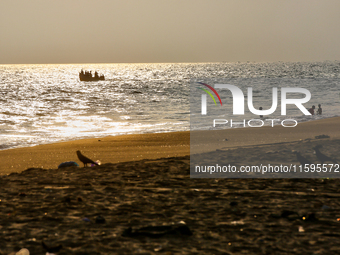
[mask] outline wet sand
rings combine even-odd
[[[132,155],[136,151],[145,152],[142,160],[125,162],[116,163],[103,160],[100,154],[93,154],[106,142],[91,140],[99,144],[98,148],[88,147],[87,142],[82,140],[74,142],[85,145],[84,154],[92,158],[104,161],[102,166],[83,168],[74,167],[61,169],[32,168],[22,172],[3,175],[0,179],[0,254],[14,253],[24,247],[28,248],[32,254],[45,254],[41,241],[51,246],[63,245],[58,254],[320,254],[340,254],[339,239],[340,214],[339,193],[340,179],[190,179],[189,172],[190,157],[184,154],[189,152],[189,132],[166,134],[170,141],[162,134],[148,146],[140,143],[141,148],[125,147],[139,141],[146,143],[151,140],[135,135],[136,140],[132,139],[120,149]],[[340,122],[338,117],[330,120],[310,122],[311,128],[309,135],[292,139],[287,135],[286,143],[267,144],[259,140],[258,145],[250,144],[239,144],[245,147],[230,147],[230,160],[246,163],[254,164],[269,160],[278,161],[297,162],[290,151],[297,149],[304,152],[309,159],[318,162],[310,147],[322,144],[322,152],[339,160],[340,142],[338,129],[327,131],[327,127]],[[148,155],[146,151],[149,147],[159,151],[169,149],[168,156]],[[74,145],[70,145],[70,160],[77,161]],[[316,139],[314,131],[317,135],[326,134],[331,138]],[[119,144],[117,140],[111,144],[119,150]],[[184,153],[175,157],[170,154],[171,148],[173,153]],[[50,146],[53,153],[53,146],[64,147],[59,144]],[[249,155],[246,162],[243,155]]]

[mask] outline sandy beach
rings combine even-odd
[[[340,181],[335,179],[190,179],[189,138],[194,132],[135,135],[83,140],[2,151],[0,155],[2,159],[0,185],[1,212],[0,233],[0,254],[14,254],[25,246],[33,254],[46,254],[42,241],[50,247],[55,246],[61,249],[55,254],[340,254],[338,229],[340,220],[338,194]],[[321,144],[323,153],[340,161],[339,118],[300,123],[296,129],[271,128],[222,130],[215,139],[214,147],[197,150],[197,155],[205,155],[216,149],[228,151],[227,159],[234,163],[257,164],[264,161],[298,163],[292,150],[299,150],[311,161],[318,162],[311,147]],[[94,160],[98,159],[104,164],[100,166],[83,168],[76,155],[78,149]],[[57,169],[59,163],[70,160],[78,162],[81,167]]]
[[[58,143],[42,145],[31,147],[6,150],[0,152],[0,159],[3,163],[0,166],[0,174],[7,174],[11,172],[19,172],[29,168],[36,168],[53,169],[58,168],[59,164],[69,161],[74,161],[83,166],[77,157],[76,151],[79,150],[85,155],[95,161],[100,160],[102,164],[109,163],[114,163],[134,161],[144,159],[153,159],[189,155],[190,151],[190,147],[189,143],[190,137],[190,132],[178,132],[174,133],[161,133],[149,134],[127,135],[100,138],[86,139]]]
[[[100,160],[102,164],[111,163],[127,162],[145,159],[153,159],[170,157],[185,156],[191,154],[203,153],[213,151],[217,149],[242,148],[268,144],[296,142],[306,139],[314,139],[316,136],[324,134],[330,136],[332,140],[340,138],[339,125],[340,127],[340,117],[332,118],[300,123],[297,127],[291,128],[285,128],[280,126],[257,128],[246,128],[230,129],[215,131],[210,135],[209,131],[181,132],[129,135],[115,136],[102,138],[84,139],[79,140],[14,149],[0,151],[0,175],[15,172],[20,172],[29,168],[33,168],[56,169],[61,162],[74,161],[82,166],[81,162],[77,159],[76,151],[79,150],[85,155],[94,160]],[[190,148],[190,139],[196,141]]]
[[[167,0],[121,1],[117,0],[89,1],[0,1],[0,104],[0,255],[221,255],[340,255],[340,32],[340,1],[249,1]]]

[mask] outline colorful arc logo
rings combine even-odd
[[[207,84],[200,82],[196,82],[203,85],[210,89],[210,90],[214,92],[214,93],[218,98],[221,105],[222,107],[222,102],[220,97],[216,90],[211,86]],[[202,90],[204,91],[208,94],[210,95],[210,96],[213,100],[215,104],[216,105],[217,105],[216,101],[214,97],[209,90],[202,88],[197,88]]]

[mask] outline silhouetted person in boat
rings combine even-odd
[[[85,71],[85,76],[89,77],[93,77],[92,76],[91,72],[87,71]]]
[[[322,145],[318,145],[312,148],[315,150],[316,156],[321,162],[323,165],[325,161],[326,162],[332,162],[336,164],[337,164],[337,161],[336,160],[329,157],[321,153],[319,149],[320,147],[321,149]]]
[[[312,162],[311,162],[300,154],[300,152],[296,151],[293,152],[295,155],[296,153],[297,159],[304,168],[305,168],[306,163],[308,165],[312,164]]]
[[[312,109],[311,107],[308,111],[313,115],[316,113],[314,111],[315,107],[313,104]]]
[[[99,78],[98,73],[99,72],[95,71],[95,78]]]
[[[318,115],[322,115],[322,111],[321,104],[318,105],[317,113]]]
[[[81,153],[79,150],[76,152],[79,159],[84,165],[84,167],[88,166],[86,165],[90,163],[93,164],[98,165],[98,163],[93,161],[93,160],[90,159],[81,154]]]

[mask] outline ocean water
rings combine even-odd
[[[339,116],[340,97],[339,93],[340,71],[340,61],[333,62],[299,63],[194,63],[172,64],[73,64],[51,65],[0,65],[0,149],[34,146],[35,145],[82,138],[112,136],[124,134],[166,132],[190,130],[190,108],[189,99],[191,81],[203,79],[230,79],[254,81],[254,94],[256,98],[256,104],[266,106],[271,103],[271,99],[255,92],[272,85],[272,81],[278,81],[300,80],[311,90],[312,98],[308,104],[313,105],[322,104],[324,114],[313,118],[325,118]],[[82,69],[96,71],[106,76],[106,81],[90,82],[79,82],[78,72]],[[300,118],[300,121],[308,121],[312,118]],[[202,128],[197,124],[196,129]]]

